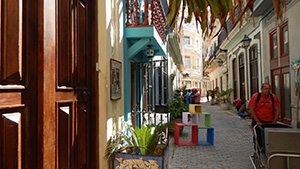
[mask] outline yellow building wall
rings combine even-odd
[[[105,150],[107,141],[116,131],[120,129],[120,120],[123,120],[124,116],[124,100],[123,79],[124,75],[123,68],[123,5],[122,0],[113,0],[115,1],[107,0],[102,1],[98,1],[98,61],[99,69],[98,73],[99,87],[99,151],[99,169],[104,169],[109,167],[108,162],[105,157]],[[115,100],[110,99],[110,59],[114,59],[122,63],[122,77],[120,81],[121,91],[121,99]]]

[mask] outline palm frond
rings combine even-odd
[[[219,21],[221,26],[217,33],[214,36],[214,37],[218,35],[222,29],[225,29],[227,33],[227,24],[226,22],[229,15],[231,20],[233,24],[232,30],[238,23],[242,23],[244,15],[248,9],[253,13],[253,8],[254,0],[246,0],[244,7],[242,1],[243,0],[183,0],[181,4],[181,0],[170,0],[169,8],[169,12],[167,16],[167,20],[166,25],[170,24],[174,26],[177,21],[177,17],[180,9],[180,5],[182,6],[181,11],[182,15],[179,27],[180,28],[185,17],[187,22],[191,22],[193,16],[195,17],[196,25],[200,25],[203,33],[206,32],[208,27],[210,27],[210,31],[209,35],[211,35],[215,21]],[[282,19],[283,8],[285,5],[285,0],[279,1],[281,0],[273,0],[274,8],[278,19]],[[237,19],[235,16],[235,11],[236,5],[240,11],[240,15]],[[210,25],[208,25],[208,21],[207,17],[209,12],[207,7],[211,8],[210,13]],[[184,12],[187,6],[188,10],[188,16],[184,16]],[[253,23],[254,25],[254,15],[253,17]]]
[[[133,144],[133,143],[130,137],[126,135],[126,134],[122,132],[119,132],[114,135],[110,137],[110,138],[107,142],[105,153],[105,157],[109,160],[111,160],[111,159],[115,153],[123,152],[128,149],[128,147],[132,146]]]

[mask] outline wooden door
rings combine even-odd
[[[0,39],[0,169],[25,169],[37,169],[37,112],[37,86],[37,41],[38,37],[37,30],[37,2],[31,0],[22,2],[18,0],[2,0],[0,4],[1,13],[0,14],[0,30],[1,34]],[[33,10],[28,10],[29,2],[32,9]]]
[[[2,0],[1,5],[1,36],[0,83],[0,169],[78,169],[97,168],[98,155],[97,122],[98,117],[97,110],[97,75],[96,71],[97,45],[95,22],[95,0],[59,0],[55,1],[47,0],[30,0],[26,1],[14,0]]]
[[[237,81],[236,68],[237,70],[236,65],[237,67],[236,63],[236,59],[233,59],[232,62],[232,75],[233,79],[232,77],[233,81],[233,85],[234,95],[234,99],[238,98],[237,97]]]
[[[278,98],[280,102],[279,109],[280,112],[279,117],[279,121],[289,124],[291,124],[292,117],[291,114],[291,110],[290,103],[291,105],[290,90],[291,92],[290,85],[290,76],[289,67],[283,67],[283,68],[272,70],[272,91]]]
[[[96,94],[93,88],[96,82],[95,73],[95,61],[92,56],[93,44],[93,21],[91,20],[92,8],[96,6],[92,0],[58,0],[57,17],[57,30],[56,34],[57,38],[56,73],[56,89],[55,102],[56,112],[55,116],[56,124],[56,165],[56,169],[85,169],[94,168],[91,163],[97,161],[92,152],[97,150],[94,146],[96,135],[92,121],[95,117],[96,109],[94,108],[96,104],[95,99],[92,98],[92,94]]]
[[[239,57],[239,78],[240,82],[239,80],[240,95],[240,99],[245,99],[245,92],[246,94],[245,85],[245,69],[244,54],[240,54]]]
[[[257,45],[253,45],[255,46],[250,47],[249,51],[250,55],[250,83],[249,83],[251,88],[250,93],[251,94],[250,97],[251,99],[251,97],[254,93],[258,93],[259,92],[258,75],[258,52]]]

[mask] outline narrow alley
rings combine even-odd
[[[203,103],[203,111],[211,113],[212,119],[212,127],[214,127],[214,146],[177,146],[174,142],[173,134],[170,138],[168,154],[169,158],[169,168],[172,169],[253,169],[249,156],[254,153],[253,152],[252,133],[248,125],[252,121],[249,119],[242,119],[234,114],[233,110],[223,110],[217,105],[211,106],[210,103]],[[180,141],[191,141],[191,128],[185,125]],[[201,132],[199,136],[205,139],[205,132]]]

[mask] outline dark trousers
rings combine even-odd
[[[241,106],[236,106],[236,109],[238,112]]]
[[[257,126],[255,129],[257,136],[257,140],[260,148],[262,149],[263,146],[262,143],[263,145],[262,140],[263,132],[264,132],[260,126]],[[269,124],[274,122],[271,121],[264,121],[259,119],[260,122],[264,124]],[[256,126],[256,122],[253,118],[252,121],[251,125],[254,130],[254,128],[255,124]],[[256,145],[255,138],[253,135],[254,149],[256,149]],[[264,153],[264,150],[263,151]]]

